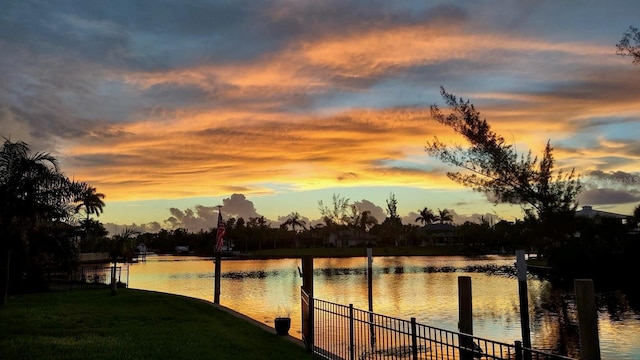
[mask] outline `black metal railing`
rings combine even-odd
[[[111,275],[113,270],[113,266],[103,265],[96,265],[94,266],[84,266],[69,272],[55,272],[46,274],[47,290],[52,291],[58,291],[84,288],[105,287],[111,285]],[[116,281],[120,287],[127,287],[129,266],[116,266]]]
[[[486,359],[544,360],[572,360],[567,357],[522,347],[520,342],[509,344],[417,323],[414,317],[408,321],[354,308],[351,304],[346,306],[314,298],[311,303],[313,314],[313,351],[316,356],[327,359],[347,359],[351,360],[380,359],[458,359],[463,360]]]

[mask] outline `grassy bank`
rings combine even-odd
[[[51,293],[21,295],[10,298],[6,307],[0,310],[0,359],[110,359],[300,359],[311,358],[306,350],[287,340],[227,313],[204,301],[168,294],[121,288],[118,296],[110,296],[108,288]]]

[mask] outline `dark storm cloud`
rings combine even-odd
[[[386,214],[383,208],[366,199],[363,199],[359,201],[354,201],[353,204],[362,212],[366,211],[370,211],[371,216],[373,216],[380,224],[386,218]]]
[[[142,97],[166,110],[171,110],[184,109],[186,107],[201,105],[213,97],[205,89],[196,86],[167,83],[154,85],[149,88],[142,91]],[[153,106],[150,111],[158,111],[157,107]]]
[[[246,199],[246,196],[243,194],[234,193],[228,198],[223,198],[223,206],[222,210],[223,214],[235,217],[243,217],[246,221],[251,217],[258,217],[260,216],[257,212],[252,201]]]
[[[132,103],[137,96],[129,96],[123,86],[100,78],[105,75],[101,69],[73,58],[64,59],[31,52],[18,45],[4,43],[0,39],[0,80],[0,105],[8,106],[14,116],[18,121],[29,125],[30,130],[36,138],[46,138],[53,135],[62,138],[80,138],[88,135],[97,128],[104,126],[104,122],[121,122],[125,120],[133,121],[136,117],[131,114],[134,107]],[[115,91],[123,91],[119,96],[114,97]]]
[[[441,19],[452,21],[466,18],[465,11],[452,5],[438,6],[433,9],[391,6],[386,2],[346,2],[338,1],[293,3],[287,2],[219,1],[190,1],[184,2],[145,0],[97,2],[77,1],[11,1],[4,9],[0,30],[5,40],[23,44],[30,49],[68,56],[130,69],[160,70],[198,62],[238,61],[252,58],[261,54],[274,51],[285,45],[293,38],[316,35],[327,32],[347,32],[365,28],[425,22]],[[380,8],[388,8],[381,16]]]
[[[640,174],[636,173],[630,173],[622,171],[616,171],[606,172],[599,170],[593,170],[588,172],[584,175],[590,179],[593,183],[606,185],[624,187],[640,187]]]
[[[638,202],[640,201],[640,192],[636,190],[627,191],[608,188],[595,188],[582,191],[578,196],[579,203],[585,205],[600,205],[623,204]]]
[[[129,154],[116,154],[118,155],[110,154],[103,153],[101,154],[84,154],[73,156],[71,160],[74,165],[85,166],[99,165],[107,167],[120,164],[140,162],[139,158],[133,155]]]
[[[25,44],[29,48],[102,63],[115,67],[152,70],[166,69],[181,64],[189,64],[198,59],[217,60],[235,60],[254,56],[261,52],[273,47],[274,43],[269,37],[270,32],[259,16],[265,9],[256,8],[257,4],[235,1],[229,3],[153,1],[121,1],[99,2],[75,1],[51,1],[14,2],[3,17],[3,24],[0,30],[5,30],[5,39]]]
[[[208,230],[216,226],[217,220],[218,208],[214,206],[210,207],[200,205],[196,205],[194,209],[188,209],[182,210],[175,208],[171,208],[169,209],[171,216],[163,221],[173,229],[182,228],[192,232],[196,232],[202,230]]]
[[[374,28],[384,28],[397,25],[411,25],[422,24],[435,21],[448,22],[458,22],[467,18],[466,10],[454,5],[437,5],[432,7],[428,4],[419,1],[397,4],[386,1],[348,1],[333,0],[329,1],[293,2],[271,2],[268,8],[270,19],[281,34],[289,34],[314,35],[330,33],[340,33],[347,34],[354,31],[367,30]]]

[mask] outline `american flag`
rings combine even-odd
[[[215,251],[217,252],[221,252],[222,250],[223,245],[224,237],[226,231],[223,219],[221,213],[219,211],[218,220],[216,238]]]

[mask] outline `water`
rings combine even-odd
[[[413,317],[420,323],[457,332],[458,310],[458,276],[470,276],[472,283],[474,336],[509,343],[521,339],[518,288],[513,256],[489,256],[478,258],[452,257],[375,257],[373,264],[373,310],[380,314],[406,319]],[[297,269],[302,266],[300,259],[281,259],[277,260],[223,260],[220,303],[272,327],[274,318],[284,312],[290,312],[292,319],[290,335],[301,338],[300,311],[300,288],[302,281]],[[532,347],[555,352],[578,358],[579,354],[579,336],[573,291],[556,288],[549,282],[531,277],[527,280]],[[175,256],[148,256],[146,262],[131,265],[129,272],[129,285],[133,288],[166,292],[213,301],[214,264],[211,258]],[[623,292],[597,293],[600,347],[602,359],[640,359],[640,311],[637,303],[633,305]],[[316,298],[345,305],[352,304],[357,308],[368,310],[367,290],[366,257],[314,259],[314,294]]]

